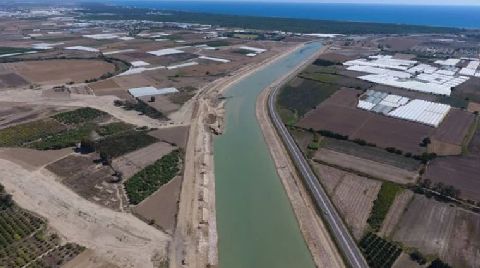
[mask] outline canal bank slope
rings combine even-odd
[[[256,114],[266,142],[268,146],[279,176],[287,193],[299,224],[301,231],[317,267],[345,267],[343,260],[323,221],[317,213],[316,208],[294,166],[286,150],[269,118],[267,106],[268,97],[272,88],[281,86],[289,80],[306,66],[316,59],[319,55],[325,51],[326,46],[317,53],[286,75],[264,90],[258,97],[256,107]]]

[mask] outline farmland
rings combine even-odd
[[[122,134],[105,138],[96,142],[95,147],[96,151],[108,157],[113,158],[117,157],[144,147],[156,142],[158,140],[153,137],[148,135],[145,131],[130,131]]]
[[[453,267],[476,267],[479,265],[478,258],[478,252],[480,232],[480,217],[478,214],[466,211],[419,195],[415,195],[411,203],[400,220],[393,235],[394,240],[402,242],[405,246],[419,249],[424,255],[433,254],[438,256]]]
[[[334,204],[344,218],[347,225],[351,230],[356,239],[360,240],[367,229],[367,220],[378,192],[381,186],[380,182],[346,172],[324,165],[314,163],[315,170],[321,183],[326,187],[328,193],[331,197]]]
[[[90,108],[86,107],[88,108],[80,108],[73,111],[66,112],[55,115],[53,118],[62,123],[67,125],[78,124],[89,122],[101,116],[103,116],[107,114],[103,112],[95,109]]]
[[[379,231],[380,227],[381,227],[386,216],[397,195],[402,192],[402,188],[392,183],[388,182],[384,182],[381,187],[380,191],[378,192],[377,199],[374,201],[374,205],[372,209],[371,214],[367,221],[373,231]]]
[[[403,250],[399,246],[384,239],[374,234],[369,232],[359,243],[360,247],[362,250],[366,258],[369,265],[374,268],[386,267],[388,268],[392,266],[395,261],[399,256]]]
[[[1,185],[0,196],[2,200],[0,204],[0,266],[5,267],[21,267],[25,266],[32,267],[59,267],[59,265],[68,261],[83,251],[83,247],[74,244],[60,245],[61,242],[57,234],[50,231],[45,221],[29,212],[17,206],[13,201],[9,200],[8,195],[4,191]],[[52,264],[52,258],[56,261]],[[62,253],[53,255],[51,253]]]
[[[136,174],[125,183],[125,187],[129,200],[133,204],[138,204],[158,189],[162,185],[174,178],[180,170],[181,158],[181,154],[179,150],[176,150],[164,156],[153,164],[147,167],[138,173]]]
[[[46,137],[50,135],[58,133],[64,130],[65,128],[63,125],[53,120],[47,120],[41,120],[23,124],[18,125],[4,129],[0,130],[0,146],[5,147],[19,146],[23,146],[27,143]]]
[[[32,83],[43,84],[56,83],[61,84],[73,81],[77,83],[90,79],[99,77],[105,73],[114,72],[115,66],[107,62],[100,60],[60,60],[30,61],[11,63],[1,63],[0,68],[12,70]]]

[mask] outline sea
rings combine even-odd
[[[480,28],[480,6],[444,6],[373,4],[342,4],[283,2],[278,3],[272,2],[243,2],[221,1],[155,1],[111,0],[116,3],[131,6],[147,8],[222,14],[270,17],[334,20],[341,21],[372,22],[437,26],[476,29]]]

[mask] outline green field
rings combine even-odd
[[[386,216],[396,196],[403,190],[400,186],[390,182],[383,182],[380,190],[375,201],[370,215],[367,222],[370,226],[371,230],[375,232],[379,231]]]
[[[161,186],[165,184],[175,177],[180,171],[181,157],[181,153],[179,150],[175,150],[159,159],[153,164],[147,167],[130,178],[125,184],[125,188],[131,204],[138,204],[157,190]]]
[[[50,119],[40,120],[22,124],[10,127],[0,130],[0,147],[16,147],[23,146],[27,143],[35,141],[39,139],[45,138],[65,130],[65,127],[61,124],[55,121]]]
[[[60,122],[68,125],[75,124],[79,124],[89,122],[94,120],[102,116],[108,115],[107,114],[107,113],[91,108],[87,107],[85,108],[80,108],[73,111],[65,112],[54,115],[54,116],[51,117]]]
[[[96,142],[95,147],[96,151],[109,157],[114,158],[122,155],[139,149],[147,146],[158,141],[155,137],[149,136],[146,132],[140,131],[131,131],[118,135],[110,136]]]
[[[359,243],[360,248],[362,251],[370,267],[375,268],[390,268],[401,254],[402,250],[397,244],[388,241],[374,234],[369,232]]]

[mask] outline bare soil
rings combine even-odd
[[[134,213],[147,222],[152,221],[153,225],[172,235],[175,227],[177,212],[178,214],[178,205],[182,182],[182,177],[176,177],[167,184],[164,185],[158,190],[139,204],[133,209]]]
[[[418,177],[418,173],[398,168],[393,166],[354,156],[322,148],[315,153],[314,160],[321,163],[325,163],[331,165],[367,176],[378,179],[391,181],[402,184],[413,183]]]
[[[390,237],[394,229],[404,212],[406,211],[409,204],[414,195],[412,191],[404,190],[400,194],[396,196],[394,201],[389,210],[384,220],[381,228],[379,232],[380,235]]]
[[[373,202],[376,198],[381,186],[381,182],[363,177],[324,165],[315,163],[313,165],[321,183],[327,186],[328,192],[331,197],[334,204],[341,214],[356,239],[360,240],[363,236],[367,226],[367,220],[373,206]]]
[[[41,151],[31,149],[23,148],[6,148],[4,149],[0,149],[0,158],[14,162],[24,168],[32,171],[43,167],[49,164],[67,156],[73,153],[72,148],[67,148],[59,150],[55,150]]]
[[[187,126],[180,126],[178,127],[164,128],[156,130],[149,132],[149,136],[150,135],[158,139],[158,140],[166,142],[179,147],[181,148],[185,148],[188,136],[189,127]]]
[[[5,68],[12,70],[33,83],[44,84],[61,84],[72,81],[75,82],[82,82],[87,79],[97,78],[106,73],[114,71],[114,65],[101,60],[48,60],[44,61],[28,61],[12,63],[4,63],[1,65],[6,65]]]
[[[114,159],[112,162],[112,167],[117,171],[121,172],[124,179],[128,179],[135,174],[164,156],[169,153],[175,149],[175,147],[167,143],[163,142],[158,142],[133,152],[124,155]]]

